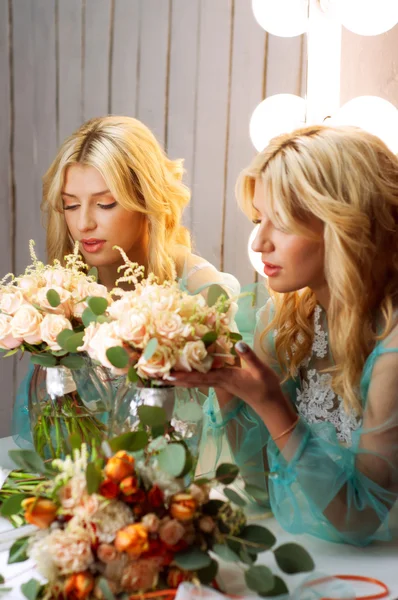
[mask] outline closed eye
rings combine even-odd
[[[63,209],[64,211],[71,210],[73,210],[79,207],[79,205],[67,205],[65,206],[64,204]]]
[[[103,205],[105,204],[98,204],[99,207],[106,210],[114,208],[117,204],[116,200],[114,203]]]

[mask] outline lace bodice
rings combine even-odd
[[[299,414],[303,416],[308,423],[317,423],[325,421],[332,423],[336,430],[337,436],[340,442],[350,445],[352,432],[360,427],[362,421],[353,411],[347,412],[344,406],[343,399],[333,391],[331,386],[332,376],[328,373],[321,372],[332,363],[329,351],[326,315],[318,305],[314,314],[314,338],[311,356],[303,362],[299,370],[300,384],[300,389],[297,390],[296,403]]]

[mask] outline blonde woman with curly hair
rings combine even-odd
[[[261,253],[271,298],[259,313],[254,352],[242,341],[235,345],[245,367],[224,369],[201,377],[196,374],[176,374],[176,386],[210,385],[224,391],[208,402],[209,430],[218,445],[228,438],[230,450],[248,483],[258,483],[269,470],[268,488],[271,507],[280,524],[291,533],[308,533],[330,540],[363,545],[375,539],[390,540],[398,529],[398,452],[398,159],[379,138],[356,128],[312,126],[275,138],[240,175],[237,186],[238,199],[244,212],[259,226],[252,250]]]
[[[182,287],[192,293],[206,294],[206,290],[212,283],[218,283],[232,296],[239,294],[240,285],[232,275],[220,273],[211,263],[191,253],[190,233],[181,223],[183,210],[190,202],[190,190],[182,183],[183,161],[169,159],[150,130],[138,120],[130,117],[106,116],[90,120],[64,141],[43,179],[43,193],[42,208],[47,220],[47,254],[50,262],[57,258],[62,264],[65,255],[71,252],[76,241],[87,265],[98,268],[99,283],[112,290],[118,277],[118,267],[123,264],[121,254],[114,246],[121,247],[130,260],[144,266],[146,273],[154,273],[160,282],[178,279]],[[30,378],[29,374],[19,391],[14,409],[13,422],[14,439],[20,446],[31,445],[27,404],[27,389]]]

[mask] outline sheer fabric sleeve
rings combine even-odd
[[[329,422],[310,424],[301,419],[281,452],[271,440],[268,446],[268,458],[271,474],[269,484],[271,505],[276,517],[283,527],[292,533],[309,533],[332,541],[345,542],[357,545],[365,545],[375,539],[387,540],[397,536],[398,460],[398,326],[388,339],[376,347],[365,365],[361,388],[363,396],[364,410],[362,426],[352,435],[352,445],[348,447],[339,443],[334,426]]]

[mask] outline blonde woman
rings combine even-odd
[[[44,177],[42,209],[47,219],[47,252],[49,261],[60,260],[73,250],[74,243],[78,240],[85,263],[98,268],[99,282],[111,290],[118,276],[118,268],[123,262],[119,251],[114,249],[115,244],[125,251],[130,260],[144,266],[147,273],[154,273],[161,281],[178,279],[183,287],[192,293],[200,292],[206,295],[206,289],[213,283],[221,284],[232,297],[239,293],[239,285],[234,276],[219,272],[207,261],[191,253],[190,233],[181,223],[182,213],[190,199],[190,191],[182,182],[183,167],[181,160],[169,160],[149,128],[139,121],[130,117],[107,116],[88,121],[62,144],[55,159]],[[26,439],[30,445],[29,420],[27,416],[27,386],[31,378],[27,377],[19,392],[14,410],[13,425],[14,438],[21,446]]]
[[[283,527],[293,533],[310,533],[325,539],[363,545],[375,539],[386,540],[397,534],[398,516],[398,233],[398,160],[379,138],[356,128],[313,126],[273,139],[240,176],[237,187],[238,198],[245,213],[260,226],[252,249],[261,253],[271,298],[259,315],[254,352],[240,341],[236,347],[245,367],[224,369],[204,376],[193,374],[176,374],[176,385],[207,385],[222,388],[225,396],[219,396],[220,411],[213,399],[208,409],[210,430],[219,445],[226,431],[232,452],[248,482],[258,482],[269,469],[268,486],[272,510]]]

